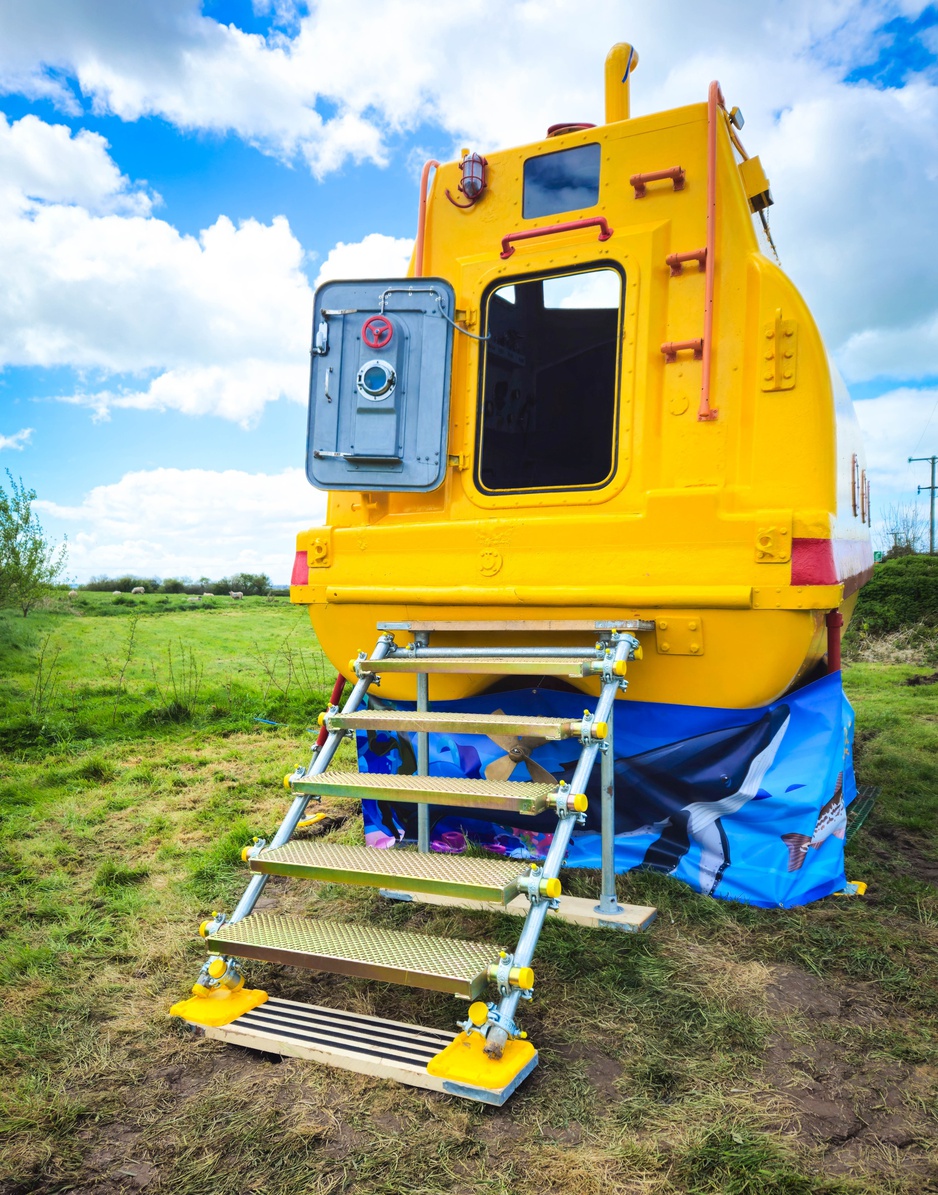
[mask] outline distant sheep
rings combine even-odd
[[[241,600],[244,596],[243,592],[237,591],[229,591],[229,596],[234,600]]]
[[[192,603],[200,601],[200,595],[192,595],[188,597],[188,602]]]
[[[145,589],[143,586],[140,586],[132,588],[131,593],[132,595],[145,594]]]
[[[121,596],[122,591],[118,590],[114,590],[116,591],[112,591],[112,596]]]
[[[78,591],[76,590],[70,590],[68,594],[69,599],[70,598],[74,598],[78,596]]]
[[[203,598],[214,598],[214,593],[208,592],[203,592],[201,596]]]

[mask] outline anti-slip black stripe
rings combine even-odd
[[[391,1056],[376,1049],[353,1045],[340,1045],[339,1048],[348,1052],[373,1056],[389,1063],[398,1062],[408,1062],[419,1067],[424,1068],[429,1058],[424,1055],[418,1055],[398,1057]],[[327,1047],[335,1044],[327,1038],[319,1038],[307,1033],[294,1032],[286,1030],[279,1030],[277,1036],[294,1039],[299,1041]]]
[[[377,1041],[363,1034],[346,1033],[330,1027],[288,1024],[260,1017],[249,1020],[244,1016],[238,1020],[238,1025],[249,1029],[255,1028],[268,1032],[277,1033],[289,1031],[323,1034],[351,1043],[355,1043],[380,1049],[391,1050],[408,1055],[415,1054],[425,1055],[427,1059],[440,1051],[441,1045],[428,1046],[418,1043],[395,1040]]]
[[[405,1035],[411,1037],[423,1037],[432,1042],[452,1042],[452,1035],[442,1029],[411,1029],[410,1025],[405,1025],[390,1021],[371,1021],[366,1017],[347,1017],[344,1012],[334,1014],[314,1011],[307,1006],[305,1010],[282,1009],[276,1006],[271,1008],[269,1000],[242,1016],[251,1016],[256,1012],[265,1017],[282,1017],[302,1022],[315,1021],[329,1025],[336,1024],[357,1030],[359,1024],[362,1028],[358,1031],[385,1036]]]
[[[306,1017],[339,1022],[371,1029],[376,1027],[382,1030],[418,1035],[436,1038],[447,1036],[447,1031],[423,1027],[413,1027],[407,1024],[363,1016],[355,1016],[339,1010],[321,1009],[310,1006],[285,1007],[278,1003],[268,1000],[252,1011],[263,1011],[275,1015],[297,1017]]]
[[[361,1042],[387,1048],[426,1052],[431,1056],[450,1044],[451,1038],[432,1042],[424,1042],[387,1035],[360,1032],[330,1025],[279,1020],[260,1017],[246,1023],[248,1027],[261,1023],[269,1027],[271,1031],[279,1031],[280,1028],[332,1034],[345,1040]]]

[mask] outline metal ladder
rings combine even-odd
[[[284,778],[294,798],[273,840],[246,847],[243,856],[254,874],[231,916],[216,914],[199,928],[212,953],[202,969],[191,998],[170,1011],[217,1037],[380,1074],[489,1103],[502,1103],[537,1064],[537,1053],[516,1021],[520,1000],[532,998],[534,953],[547,913],[562,907],[560,872],[574,828],[585,820],[587,782],[599,756],[601,767],[602,880],[599,901],[588,916],[571,914],[569,920],[643,929],[655,916],[647,907],[630,919],[616,900],[614,854],[613,706],[617,693],[625,689],[627,663],[642,656],[634,631],[652,630],[654,624],[557,621],[547,629],[595,634],[594,647],[431,647],[430,632],[544,630],[544,623],[385,623],[371,657],[363,652],[349,665],[357,680],[343,707],[331,706],[321,718],[329,733],[309,765]],[[481,943],[361,925],[271,915],[254,909],[270,874],[378,888],[385,896],[523,911],[524,920],[513,952]],[[451,993],[474,1001],[455,1041],[437,1032],[268,998],[266,993],[246,989],[237,959],[257,959]],[[429,675],[443,673],[600,678],[600,693],[593,712],[576,719],[440,712],[429,709]],[[436,732],[580,740],[580,754],[569,783],[430,777],[428,734]],[[545,859],[529,865],[500,856],[478,858],[430,852],[430,805],[508,812],[521,818],[553,810],[558,820]],[[328,796],[417,803],[418,849],[378,849],[293,838],[310,802]],[[367,774],[330,767],[342,738],[359,730],[393,730],[417,735],[416,775]],[[391,672],[417,673],[416,712],[361,709],[366,693]],[[480,1000],[490,985],[497,987],[498,1000]],[[405,647],[394,640],[401,630],[414,636]]]

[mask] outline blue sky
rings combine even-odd
[[[667,0],[653,7],[620,0],[424,3],[414,0],[330,0],[308,5],[285,0],[34,0],[27,6],[3,0],[0,11],[0,252],[8,274],[0,309],[0,463],[39,492],[44,526],[70,539],[70,574],[76,578],[127,570],[159,575],[215,575],[243,568],[286,578],[295,531],[319,520],[324,503],[302,478],[309,310],[317,277],[400,273],[409,254],[420,166],[425,157],[452,158],[462,144],[486,150],[533,138],[557,118],[601,119],[602,64],[609,42],[630,38],[642,55],[632,88],[636,113],[702,99],[713,76],[746,115],[746,147],[762,155],[777,203],[770,213],[783,264],[803,290],[856,399],[867,438],[876,508],[911,502],[927,471],[904,458],[938,451],[938,234],[934,219],[938,165],[938,10],[909,0],[744,3]]]

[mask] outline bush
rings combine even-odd
[[[929,626],[938,626],[938,555],[910,555],[888,560],[875,566],[873,579],[860,591],[853,624],[858,627],[863,626],[873,635],[881,635],[920,623]]]
[[[103,576],[95,576],[88,582],[79,587],[84,590],[102,592],[111,592],[118,590],[124,593],[130,593],[133,588],[142,587],[150,594],[159,588],[159,580],[155,578],[145,578],[128,575],[123,575],[117,578],[110,578]]]
[[[224,589],[239,592],[243,592],[245,596],[263,596],[270,592],[270,578],[265,574],[253,574],[241,572],[234,575],[229,579],[224,579]],[[223,582],[219,582],[220,588]]]

